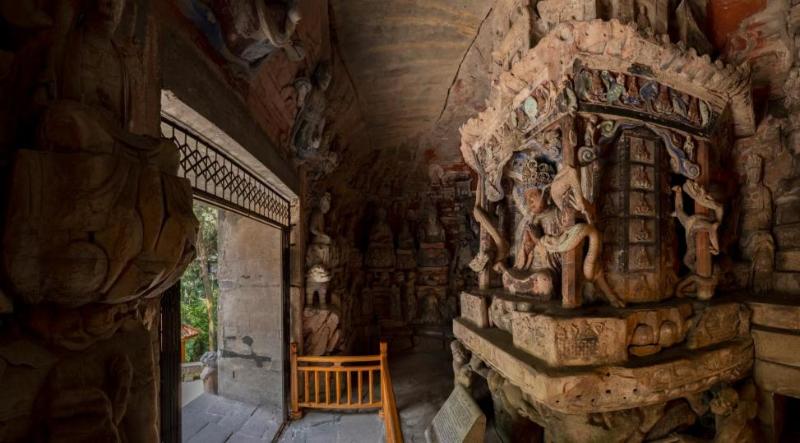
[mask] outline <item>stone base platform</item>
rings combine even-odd
[[[721,382],[733,382],[746,376],[753,366],[753,346],[750,338],[738,338],[728,342],[689,352],[684,349],[671,349],[645,359],[616,366],[566,367],[552,367],[545,362],[514,346],[512,334],[496,328],[478,328],[465,319],[456,319],[453,324],[454,334],[463,345],[490,367],[534,399],[553,410],[569,414],[583,414],[614,411],[656,404],[704,391]]]
[[[750,312],[744,304],[734,301],[698,302],[686,299],[672,300],[664,303],[634,305],[621,309],[604,306],[564,309],[558,301],[535,303],[529,298],[502,293],[464,293],[460,297],[462,319],[479,328],[496,328],[511,334],[513,345],[551,367],[615,365],[654,355],[674,347],[692,350],[708,347],[740,337],[748,336]]]

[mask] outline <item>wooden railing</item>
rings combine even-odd
[[[290,418],[295,419],[301,418],[303,409],[351,410],[358,409],[378,409],[384,421],[387,443],[402,443],[403,439],[388,363],[388,347],[386,342],[380,342],[380,355],[360,356],[298,356],[296,343],[292,342],[290,350],[291,380],[291,405]],[[375,388],[379,383],[379,393]]]

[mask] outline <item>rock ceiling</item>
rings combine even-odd
[[[493,1],[443,0],[332,0],[332,18],[337,44],[354,83],[373,147],[383,150],[409,144],[416,145],[434,132],[439,122],[450,113],[445,111],[448,104],[452,103],[461,67],[491,9]],[[450,133],[457,138],[457,132],[453,131],[461,122],[453,120]],[[449,151],[458,157],[457,140]]]

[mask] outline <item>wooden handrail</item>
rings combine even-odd
[[[383,409],[384,413],[384,420],[386,431],[386,438],[387,442],[403,442],[402,430],[396,405],[396,401],[390,375],[388,359],[388,344],[384,341],[380,341],[380,348],[382,381],[381,385],[384,393]]]
[[[290,348],[290,368],[291,392],[290,419],[301,419],[303,409],[332,409],[336,410],[377,409],[384,421],[387,443],[402,443],[403,438],[388,362],[388,346],[385,341],[380,343],[380,354],[367,356],[298,356],[296,343],[292,342]],[[378,399],[374,393],[374,373],[380,377],[380,392]],[[301,376],[303,387],[301,395]],[[355,390],[353,381],[355,376]]]

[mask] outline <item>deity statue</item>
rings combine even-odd
[[[751,263],[750,286],[757,291],[762,292],[771,289],[771,274],[774,268],[774,258],[775,246],[771,231],[773,219],[773,208],[771,191],[763,183],[763,159],[756,154],[750,154],[746,160],[746,179],[741,191],[742,196],[741,205],[742,212],[740,222],[742,232],[739,240],[739,244],[743,258]]]
[[[371,229],[369,236],[369,244],[366,257],[366,266],[374,268],[390,268],[395,266],[394,238],[391,229],[386,220],[386,210],[382,208],[378,208],[376,215],[377,219]]]
[[[309,268],[320,264],[324,267],[328,267],[330,263],[330,250],[331,240],[330,236],[325,233],[325,215],[330,211],[331,197],[330,193],[326,192],[320,199],[318,205],[312,212],[310,217],[309,230],[311,239],[306,256],[306,263]]]
[[[554,286],[553,280],[560,266],[560,254],[552,254],[547,251],[540,242],[542,236],[547,235],[557,236],[561,234],[561,225],[559,221],[556,208],[548,207],[547,202],[548,196],[546,192],[535,187],[524,192],[524,201],[517,200],[517,205],[524,210],[524,222],[520,224],[522,231],[518,236],[514,268],[508,269],[502,261],[495,266],[502,275],[504,287],[512,293],[528,293],[545,300],[553,296]],[[520,193],[515,191],[514,196],[519,197]]]
[[[309,230],[311,240],[306,251],[306,306],[313,306],[315,293],[319,297],[320,306],[324,307],[326,303],[328,284],[331,279],[331,262],[332,244],[330,236],[325,233],[325,214],[329,213],[331,197],[327,191],[320,199],[318,205],[312,212],[310,217]]]
[[[425,218],[420,230],[419,237],[421,243],[440,243],[445,241],[445,232],[438,218],[438,212],[436,208],[432,203],[426,206],[424,213],[425,213]]]
[[[324,131],[326,124],[327,99],[325,93],[329,86],[332,76],[329,63],[322,62],[316,67],[313,77],[313,83],[303,78],[295,83],[298,90],[298,103],[300,107],[296,119],[291,140],[292,148],[296,156],[302,159],[308,159],[318,153],[322,144]]]

